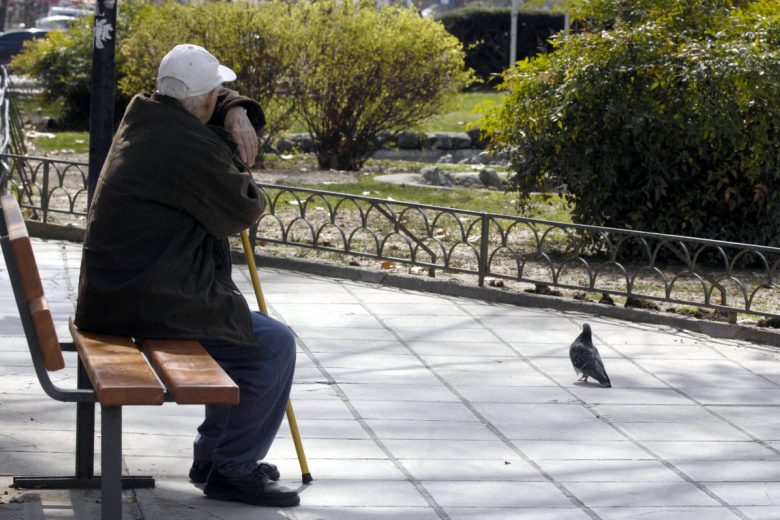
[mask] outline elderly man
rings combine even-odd
[[[237,76],[201,46],[179,44],[161,60],[157,82],[158,92],[151,96],[139,94],[131,101],[121,122],[100,175],[88,218],[75,324],[83,330],[147,338],[198,339],[240,387],[240,404],[232,406],[207,406],[205,420],[198,428],[190,477],[194,483],[205,483],[204,492],[210,498],[279,507],[298,505],[298,492],[278,485],[279,472],[274,465],[262,462],[276,435],[288,401],[295,362],[295,340],[286,325],[251,310],[232,280],[228,237],[255,223],[263,210],[263,200],[244,162],[254,162],[256,139],[255,129],[265,122],[258,104],[220,86]]]

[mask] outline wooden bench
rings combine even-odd
[[[154,487],[153,476],[122,476],[122,407],[130,405],[160,405],[167,400],[182,404],[236,404],[239,398],[238,387],[197,341],[143,339],[92,333],[78,330],[71,320],[70,327],[73,344],[59,341],[41,282],[28,233],[17,201],[11,196],[2,196],[0,200],[0,239],[3,253],[37,377],[44,391],[54,400],[76,403],[75,475],[63,477],[14,477],[14,485],[20,488],[101,488],[101,519],[106,520],[120,520],[122,516],[122,488]],[[52,381],[48,373],[65,368],[63,351],[78,351],[76,388],[59,388]],[[101,476],[94,474],[95,402],[101,405]]]

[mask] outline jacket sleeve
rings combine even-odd
[[[250,121],[258,133],[265,125],[266,121],[263,110],[257,102],[249,98],[242,96],[237,92],[220,86],[218,93],[217,103],[214,113],[208,123],[215,126],[224,127],[224,121],[227,114],[230,109],[236,106],[240,106],[246,109]]]
[[[251,173],[237,169],[226,149],[221,153],[199,154],[198,164],[192,164],[187,168],[190,173],[182,183],[184,192],[183,203],[185,210],[206,229],[209,234],[219,239],[225,238],[251,226],[258,220],[265,206],[264,200],[252,177]]]

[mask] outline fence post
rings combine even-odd
[[[478,263],[478,287],[484,287],[485,278],[488,272],[489,237],[489,216],[484,213],[481,216],[481,225],[480,248]]]
[[[50,165],[49,161],[44,161],[43,166],[43,178],[42,187],[40,195],[41,203],[41,208],[43,215],[43,223],[47,223],[48,215],[48,207],[49,199],[48,195],[49,191],[49,177]]]

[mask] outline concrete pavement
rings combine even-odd
[[[124,463],[128,474],[153,474],[157,479],[156,489],[125,491],[125,519],[144,520],[258,519],[327,520],[526,520],[628,519],[673,520],[780,519],[780,357],[775,350],[676,330],[544,309],[532,309],[407,291],[292,272],[260,269],[264,291],[272,314],[288,323],[301,339],[292,399],[315,483],[301,487],[300,471],[286,423],[268,458],[280,466],[285,484],[301,488],[302,506],[281,511],[207,500],[187,479],[193,432],[203,414],[199,406],[125,407]],[[45,397],[33,372],[4,265],[0,263],[0,520],[99,518],[98,491],[26,491],[9,488],[12,475],[70,474],[73,465],[74,407]],[[39,266],[61,338],[67,338],[67,317],[73,313],[81,247],[70,243],[34,240]],[[588,320],[614,386],[610,389],[577,383],[568,358],[568,346]],[[55,374],[59,385],[75,385],[75,357],[66,355],[67,369]],[[255,301],[246,267],[237,266],[234,277],[250,302]]]

